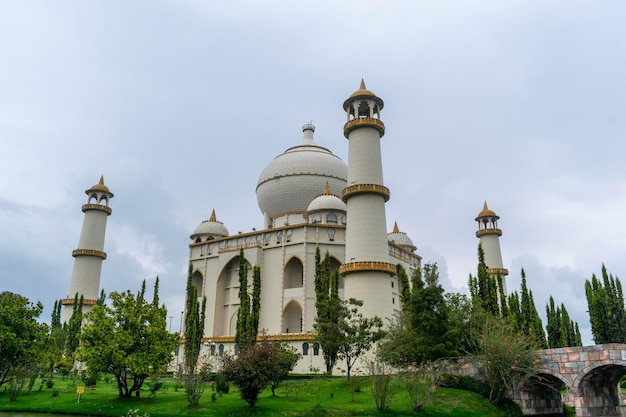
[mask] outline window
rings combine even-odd
[[[216,347],[215,343],[211,343],[210,348],[210,356],[215,356],[215,353]]]
[[[327,215],[327,223],[336,224],[337,224],[337,216],[335,213],[331,213]]]
[[[224,353],[224,345],[222,344],[220,344],[218,350],[219,357],[220,355],[221,357]]]
[[[347,219],[346,215],[343,215],[341,220],[343,225],[346,225],[347,223]]]
[[[287,234],[286,241],[289,242],[291,241],[292,237],[292,231],[290,228],[288,231],[287,229]]]
[[[278,231],[277,234],[277,243],[281,243],[282,239],[283,232],[282,231]]]
[[[231,247],[233,242],[232,240],[233,239],[227,241],[227,248],[230,248]]]
[[[309,344],[306,342],[305,341],[302,345],[302,354],[303,356],[307,356],[309,351]]]
[[[243,238],[238,238],[237,243],[238,246],[242,246],[243,242]]]
[[[335,229],[331,228],[329,228],[328,231],[329,240],[332,241],[334,241],[335,233]]]
[[[260,234],[256,236],[256,242],[259,244],[261,244],[262,240],[262,234],[261,236]]]
[[[209,255],[212,254],[214,247],[214,243],[210,243],[212,244],[209,244],[208,249],[208,253]]]
[[[270,242],[271,238],[271,233],[267,233],[265,236],[265,243],[266,247]]]
[[[246,244],[246,245],[250,245],[251,241],[251,237],[249,236],[247,236],[245,240]]]
[[[320,346],[318,342],[315,342],[313,346],[313,354],[314,356],[318,356],[319,354]]]
[[[321,221],[321,215],[319,214],[314,214],[312,218],[312,223],[315,224],[320,223]]]
[[[234,346],[234,355],[238,355],[239,353],[239,346],[240,345],[236,344]]]
[[[220,250],[224,248],[224,241],[220,241],[219,244],[219,248]]]

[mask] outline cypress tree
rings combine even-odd
[[[624,343],[626,340],[626,313],[624,310],[624,301],[621,283],[618,278],[607,272],[606,267],[602,264],[602,283],[593,273],[591,281],[587,280],[585,283],[585,289],[593,337],[596,344],[611,343]]]
[[[253,288],[252,299],[251,322],[251,335],[255,337],[258,333],[259,329],[260,312],[261,304],[261,271],[259,266],[255,265],[253,268]]]
[[[193,266],[190,262],[188,270],[188,276],[186,288],[186,301],[184,321],[185,325],[184,330],[184,337],[185,341],[184,356],[185,390],[188,402],[192,405],[197,405],[203,390],[201,378],[196,374],[196,369],[200,353],[202,340],[204,336],[204,329],[206,314],[206,297],[203,297],[201,305],[198,300],[198,289],[193,283],[192,279],[193,271]],[[155,297],[158,302],[158,279],[155,285]]]
[[[398,280],[400,287],[400,296],[401,304],[403,309],[407,307],[410,297],[411,291],[409,283],[408,276],[405,269],[400,265],[397,272],[398,276]]]
[[[239,297],[240,305],[237,318],[235,340],[241,350],[245,350],[249,346],[255,343],[254,342],[251,337],[252,322],[251,317],[250,298],[248,292],[248,267],[247,262],[244,257],[243,249],[241,249],[239,256]]]

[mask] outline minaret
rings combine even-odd
[[[68,323],[73,311],[73,303],[75,294],[84,296],[83,305],[83,313],[88,312],[98,299],[102,262],[108,255],[103,251],[104,245],[107,217],[113,212],[109,205],[109,201],[114,195],[104,183],[103,177],[101,177],[99,183],[84,192],[88,195],[87,203],[82,206],[82,210],[85,214],[77,249],[73,251],[72,255],[75,259],[69,289],[66,297],[62,302],[64,306],[62,321]]]
[[[503,267],[499,238],[503,233],[498,227],[497,221],[499,218],[494,211],[489,209],[485,200],[483,209],[475,219],[478,223],[478,230],[475,237],[479,238],[484,254],[485,265],[487,266],[487,270],[491,275],[495,276],[499,273],[501,275],[504,293],[507,294],[506,283],[506,277],[509,271]]]
[[[377,316],[381,318],[391,317],[394,311],[392,299],[392,279],[397,269],[389,261],[389,252],[386,227],[385,204],[390,198],[390,190],[383,185],[383,179],[380,140],[384,133],[385,127],[380,118],[380,112],[384,105],[382,100],[366,88],[362,80],[360,88],[344,102],[343,107],[347,115],[347,121],[344,127],[344,135],[349,141],[348,168],[348,186],[343,190],[342,197],[347,207],[346,248],[345,264],[341,266],[340,273],[344,278],[344,294],[346,299],[353,298],[363,301],[362,314],[367,317]]]

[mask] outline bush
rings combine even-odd
[[[369,373],[371,378],[372,390],[372,394],[375,400],[376,408],[380,411],[385,411],[389,409],[392,399],[391,390],[392,392],[392,376],[390,371],[384,363],[374,360],[369,363]]]
[[[53,389],[52,392],[52,397],[58,397],[59,393],[58,389]]]
[[[468,376],[463,376],[447,374],[443,374],[440,380],[440,386],[448,388],[455,388],[468,391],[475,392],[483,396],[483,397],[488,398],[490,390],[488,385],[485,383]]]
[[[215,385],[215,389],[218,394],[227,394],[229,393],[230,385],[228,381],[224,375],[220,373],[219,373],[215,375],[214,379]]]
[[[47,380],[46,383],[46,387],[49,388],[53,388],[54,384],[54,381],[50,380]]]

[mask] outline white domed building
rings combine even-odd
[[[322,352],[314,340],[315,304],[314,274],[316,247],[320,248],[323,257],[327,251],[331,257],[333,270],[341,270],[340,295],[349,298],[351,294],[344,294],[344,280],[350,278],[350,288],[358,288],[359,279],[383,281],[384,293],[376,293],[376,299],[364,299],[363,312],[396,311],[400,306],[400,290],[395,270],[401,265],[409,272],[420,265],[421,258],[409,237],[395,226],[391,233],[377,237],[376,248],[388,248],[375,252],[376,259],[367,259],[368,223],[352,224],[352,232],[360,241],[350,260],[346,260],[346,241],[350,218],[350,204],[355,208],[355,218],[377,218],[385,224],[384,211],[379,208],[390,196],[383,184],[359,183],[359,178],[368,177],[359,172],[353,173],[348,187],[348,165],[329,150],[314,143],[314,125],[306,124],[303,128],[303,138],[300,144],[289,148],[272,160],[259,176],[256,192],[263,223],[260,229],[231,235],[213,211],[209,220],[201,222],[191,236],[190,259],[193,270],[192,281],[207,301],[204,354],[217,355],[227,352],[238,353],[234,340],[239,304],[239,256],[241,248],[250,270],[257,264],[261,270],[261,303],[259,327],[269,339],[287,341],[303,355],[295,372],[310,372],[311,368],[325,369]],[[344,104],[349,119],[354,116],[353,106],[358,106],[359,112],[371,102],[378,106],[375,110],[348,122],[350,134],[349,141],[359,141],[359,135],[368,134],[368,120],[380,131],[379,111],[383,103],[362,85]],[[365,152],[367,158],[381,153],[378,149],[371,153],[357,149],[355,159]],[[372,192],[381,202],[370,205],[367,200]],[[362,168],[373,161],[349,161]],[[252,276],[250,271],[248,282],[252,292]]]

